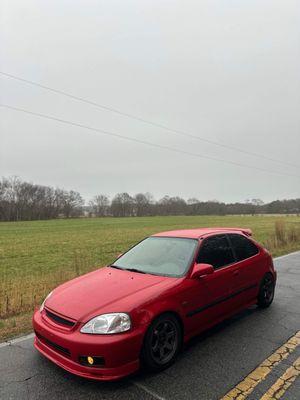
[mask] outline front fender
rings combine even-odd
[[[180,321],[183,329],[184,325],[184,311],[182,306],[176,301],[168,299],[164,299],[159,302],[154,302],[140,309],[139,314],[138,320],[139,318],[139,324],[145,327],[145,331],[146,331],[154,319],[160,315],[169,312],[174,313]]]

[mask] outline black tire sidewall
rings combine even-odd
[[[273,275],[270,273],[266,273],[268,274],[265,274],[261,282],[259,290],[258,299],[257,303],[259,307],[263,308],[267,308],[268,307],[272,304],[274,297],[275,287],[275,283]],[[271,300],[267,302],[263,295],[263,286],[266,278],[271,278],[273,285],[273,295]]]

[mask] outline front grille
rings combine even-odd
[[[69,327],[73,327],[75,324],[75,322],[73,322],[64,318],[63,318],[56,314],[52,312],[51,312],[47,309],[45,309],[45,310],[47,317],[56,322],[62,325],[69,326]]]
[[[70,357],[71,357],[71,355],[70,350],[55,343],[46,338],[39,334],[40,333],[35,332],[36,335],[39,340],[43,343],[60,353],[62,353],[67,356]]]

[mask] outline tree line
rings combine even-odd
[[[165,196],[158,201],[149,193],[141,193],[131,196],[127,193],[118,193],[110,200],[106,194],[99,194],[87,203],[78,192],[72,190],[68,191],[63,189],[39,185],[24,181],[17,177],[10,177],[0,179],[0,221],[40,220],[44,219],[65,218],[85,216],[96,217],[105,217],[109,216],[118,217],[169,215],[213,215],[256,214],[281,213],[286,214],[291,213],[300,214],[300,199],[284,200],[278,200],[265,204],[259,199],[251,199],[241,203],[226,203],[215,200],[207,201],[201,201],[195,198],[191,198],[187,200],[177,196]]]
[[[3,178],[0,182],[0,220],[5,221],[36,220],[57,218],[61,216],[68,218],[82,215],[84,200],[78,192],[74,191],[67,191],[62,189],[39,185],[23,181],[17,177],[12,177],[8,178]]]

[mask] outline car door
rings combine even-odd
[[[192,330],[196,330],[206,326],[211,325],[215,322],[221,319],[232,311],[232,303],[231,294],[235,286],[236,277],[235,258],[229,241],[225,233],[206,237],[201,244],[199,250],[196,260],[197,263],[204,263],[211,264],[214,268],[214,273],[194,280],[189,287],[189,297],[187,317],[190,319],[189,324]]]
[[[233,293],[235,300],[235,306],[239,307],[248,303],[256,297],[259,283],[261,279],[261,270],[263,270],[261,265],[261,258],[259,255],[259,249],[255,244],[255,243],[245,236],[237,233],[231,233],[227,235],[230,242],[237,261],[236,264],[236,287]]]

